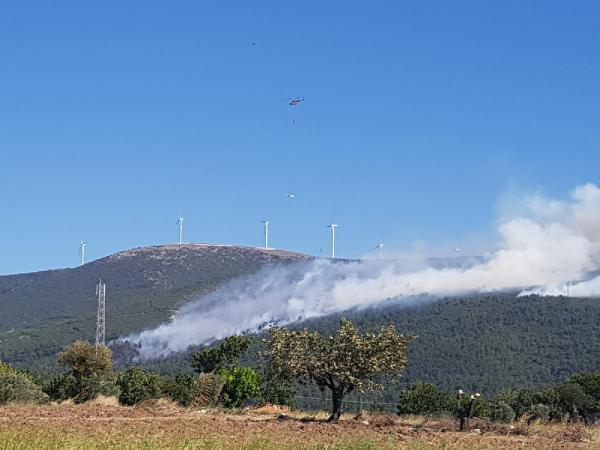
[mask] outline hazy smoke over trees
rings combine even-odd
[[[600,278],[597,274],[600,264],[600,188],[590,183],[572,190],[569,201],[548,199],[538,195],[525,197],[519,202],[518,214],[502,220],[498,230],[500,241],[499,247],[482,261],[460,267],[435,268],[397,260],[382,261],[338,262],[319,260],[266,268],[253,276],[232,282],[182,308],[172,322],[127,338],[131,342],[139,344],[141,358],[156,358],[172,352],[185,350],[188,346],[246,331],[256,330],[272,322],[284,324],[354,308],[372,306],[388,299],[401,299],[419,294],[442,295],[509,289],[521,289],[523,294],[558,295],[567,293],[567,282],[570,296],[600,296]]]

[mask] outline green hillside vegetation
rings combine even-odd
[[[364,397],[352,392],[349,399],[394,404],[399,390],[418,380],[430,382],[444,390],[453,391],[459,388],[489,395],[511,388],[534,388],[564,380],[575,373],[600,371],[600,300],[589,298],[541,297],[533,296],[517,298],[516,291],[433,300],[425,297],[411,300],[388,301],[381,307],[356,310],[312,320],[292,326],[331,334],[343,316],[357,323],[361,329],[374,330],[383,325],[394,325],[400,333],[417,336],[409,351],[410,364],[400,382],[387,383],[384,392]],[[307,256],[292,253],[252,248],[200,245],[146,247],[124,252],[84,265],[79,268],[0,277],[0,358],[20,368],[50,375],[58,371],[56,356],[65,346],[79,339],[93,340],[95,328],[95,284],[101,276],[107,283],[107,339],[112,339],[166,322],[175,310],[189,300],[208,292],[239,276],[249,275],[268,265],[304,260]],[[193,374],[192,362],[189,352],[145,365],[166,375]],[[243,360],[250,366],[259,364],[260,343],[255,343]],[[302,385],[299,392],[306,397],[321,397],[320,393]],[[317,406],[319,400],[307,399],[306,404]]]
[[[408,306],[401,301],[388,303],[384,306],[352,311],[314,319],[291,326],[296,329],[306,328],[329,335],[337,328],[342,317],[350,319],[366,330],[374,330],[383,325],[394,325],[400,333],[417,336],[409,351],[410,364],[400,381],[386,382],[384,392],[365,395],[350,394],[348,400],[379,402],[382,408],[391,410],[399,390],[419,380],[429,382],[442,389],[451,392],[461,389],[491,395],[508,389],[537,388],[564,380],[573,374],[600,371],[600,300],[591,298],[540,297],[536,296],[516,297],[515,291],[460,298],[447,298],[436,300],[429,298],[418,299]],[[167,374],[192,371],[189,353],[172,356],[164,361],[147,363],[149,367]],[[318,407],[322,393],[308,386],[298,386],[299,394],[311,398],[301,402],[303,407]],[[258,339],[246,356],[244,363],[250,365],[260,365],[260,353],[264,348]]]
[[[95,287],[100,277],[107,284],[107,340],[167,322],[175,310],[191,299],[209,292],[235,278],[252,274],[266,265],[308,259],[305,255],[283,251],[231,246],[186,244],[140,248],[118,253],[76,268],[0,277],[0,357],[16,366],[42,372],[57,371],[56,354],[71,342],[80,339],[94,340],[96,304]]]

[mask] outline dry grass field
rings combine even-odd
[[[242,449],[408,449],[585,449],[600,448],[600,428],[584,428],[578,424],[527,425],[519,423],[510,425],[475,422],[472,426],[480,430],[466,433],[457,432],[455,421],[448,419],[429,420],[417,417],[399,417],[392,415],[347,415],[336,425],[323,423],[324,414],[290,413],[287,420],[278,420],[277,413],[253,412],[235,413],[220,411],[190,410],[179,408],[167,402],[161,402],[134,407],[122,407],[109,400],[80,405],[10,406],[0,408],[0,449]]]

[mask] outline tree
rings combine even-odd
[[[58,361],[62,364],[70,368],[72,375],[79,381],[94,375],[101,376],[110,374],[113,368],[112,353],[110,349],[103,345],[99,345],[95,346],[85,341],[78,340],[74,342],[63,350],[58,356]]]
[[[47,400],[47,396],[43,393],[41,388],[36,384],[32,380],[28,375],[21,372],[8,370],[0,373],[0,404],[11,403],[41,403]]]
[[[292,387],[291,380],[282,378],[281,376],[274,371],[270,364],[264,365],[263,363],[260,376],[261,384],[260,390],[261,392],[261,397],[264,402],[279,405],[295,406],[295,400],[296,390]]]
[[[245,402],[260,395],[260,377],[258,372],[252,368],[242,367],[235,367],[231,369],[220,369],[219,374],[224,380],[224,384],[221,393],[221,399],[225,407],[230,408],[241,408]]]
[[[203,373],[216,372],[223,368],[232,368],[237,362],[242,354],[246,352],[253,340],[253,337],[235,336],[230,336],[222,341],[219,345],[193,354],[192,357],[192,365],[198,373]]]
[[[407,353],[409,344],[415,337],[398,334],[393,326],[382,327],[378,333],[359,333],[357,326],[348,320],[342,319],[339,330],[333,336],[325,337],[316,332],[312,333],[307,330],[287,330],[274,326],[270,330],[271,337],[265,356],[276,372],[285,378],[292,378],[315,383],[322,389],[331,389],[333,407],[328,421],[336,423],[340,418],[344,395],[356,389],[362,391],[379,389],[383,386],[375,381],[376,375],[387,374],[399,377],[408,363]]]
[[[449,413],[455,409],[455,400],[449,393],[439,390],[434,384],[420,381],[416,381],[409,389],[401,390],[399,403],[397,409],[399,414],[427,415]]]
[[[119,402],[126,405],[134,405],[142,401],[150,399],[155,399],[160,397],[162,393],[164,382],[161,376],[146,369],[140,366],[129,366],[119,377],[117,383],[120,390],[119,398]]]
[[[69,373],[76,381],[76,389],[77,394],[73,397],[76,403],[81,403],[101,395],[109,396],[118,395],[119,391],[115,383],[116,379],[113,369],[112,354],[111,350],[107,347],[103,345],[99,345],[95,346],[85,341],[75,341],[61,352],[58,356],[58,361],[69,368]]]

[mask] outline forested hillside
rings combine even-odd
[[[401,332],[415,334],[417,338],[410,348],[410,364],[402,384],[420,380],[430,381],[447,390],[459,388],[491,393],[510,387],[536,387],[546,383],[563,380],[573,373],[600,370],[600,299],[589,298],[539,297],[516,297],[516,291],[440,299],[424,297],[386,302],[383,306],[346,312],[342,315],[356,321],[363,330],[393,323]],[[112,339],[166,322],[176,309],[184,303],[237,277],[251,274],[268,264],[287,263],[310,257],[293,253],[252,248],[203,245],[185,245],[142,248],[119,253],[78,268],[0,277],[0,358],[21,367],[45,373],[57,370],[56,353],[76,339],[93,339],[95,328],[95,286],[100,276],[107,283],[107,338]],[[153,367],[170,374],[191,370],[188,355],[181,354],[164,361],[150,363]],[[337,328],[342,313],[297,324],[327,333]],[[396,401],[399,385],[389,387],[379,398]],[[255,362],[259,348],[254,348],[246,362]]]
[[[590,298],[542,297],[535,296],[517,297],[515,291],[457,298],[434,299],[426,297],[411,300],[408,305],[401,300],[380,307],[352,311],[307,321],[293,327],[305,327],[329,335],[338,328],[340,318],[345,317],[354,321],[364,330],[374,329],[381,325],[394,324],[400,332],[417,335],[409,350],[410,364],[400,383],[389,383],[385,391],[379,394],[362,395],[362,400],[396,402],[399,390],[417,380],[429,381],[443,389],[451,391],[461,389],[491,394],[510,388],[534,388],[553,382],[563,382],[569,375],[587,371],[600,371],[600,299]],[[178,355],[162,362],[148,364],[153,368],[169,374],[191,370],[189,355]],[[257,364],[262,347],[261,340],[269,337],[263,333],[255,339],[256,344],[244,360],[247,365]],[[300,393],[309,396],[322,396],[316,389],[300,386]],[[357,399],[359,395],[353,394],[348,399]]]
[[[95,287],[100,277],[107,284],[107,340],[168,321],[176,309],[190,299],[208,292],[236,277],[252,274],[266,265],[309,258],[305,255],[290,252],[233,246],[186,244],[139,248],[118,253],[76,268],[0,277],[0,358],[12,362],[19,367],[45,371],[56,369],[55,354],[75,339],[93,339],[95,334],[95,320],[96,308]]]

